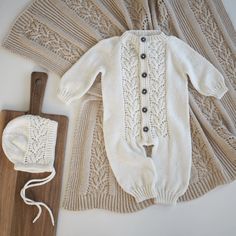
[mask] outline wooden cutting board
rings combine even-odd
[[[52,236],[56,235],[57,219],[58,214],[61,190],[62,176],[68,122],[68,118],[65,116],[49,114],[45,114],[41,112],[43,101],[44,93],[48,77],[46,73],[38,72],[33,72],[31,76],[31,93],[30,108],[28,112],[18,111],[4,110],[0,112],[0,236]],[[56,171],[56,175],[53,180],[46,184],[38,187],[35,187],[26,191],[26,196],[37,201],[45,202],[52,210],[55,221],[55,227],[52,226],[50,216],[43,206],[43,211],[40,218],[33,224],[32,222],[38,211],[37,206],[29,206],[24,203],[20,196],[20,190],[28,180],[36,178],[42,178],[48,176],[50,173],[33,174],[14,170],[13,165],[6,157],[2,149],[2,134],[3,130],[9,121],[17,117],[26,114],[30,114],[37,115],[54,120],[58,122],[58,131],[54,166]]]

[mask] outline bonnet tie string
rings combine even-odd
[[[54,167],[50,175],[45,178],[41,179],[33,179],[28,181],[21,190],[20,194],[22,198],[27,205],[34,205],[38,207],[38,213],[36,217],[34,218],[33,223],[35,223],[38,219],[40,216],[42,212],[42,207],[40,206],[44,206],[47,210],[50,216],[53,227],[55,223],[54,220],[54,218],[51,210],[45,203],[41,202],[37,202],[33,200],[26,197],[26,193],[25,193],[27,189],[37,186],[39,186],[43,185],[47,183],[53,179],[56,173]]]

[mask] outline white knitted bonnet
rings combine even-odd
[[[41,206],[44,206],[48,211],[50,215],[53,226],[54,224],[54,219],[52,213],[50,209],[45,203],[41,202],[36,202],[30,199],[25,196],[25,192],[28,188],[45,184],[51,180],[55,175],[54,163],[55,155],[55,150],[58,122],[38,116],[30,115],[23,115],[12,120],[8,123],[3,132],[2,139],[2,144],[3,150],[8,159],[14,164],[14,169],[19,171],[23,171],[32,173],[51,172],[51,173],[48,177],[41,179],[33,179],[28,181],[22,189],[20,194],[25,203],[29,205],[35,205],[38,207],[39,211],[33,222],[34,223],[40,216],[42,211]]]

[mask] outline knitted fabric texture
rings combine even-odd
[[[194,87],[203,95],[215,97],[221,99],[227,90],[222,74],[208,61],[185,43],[174,36],[168,36],[158,30],[131,30],[126,32],[120,37],[112,37],[101,41],[84,54],[63,76],[60,83],[58,94],[59,98],[68,104],[86,94],[94,82],[97,75],[101,73],[104,114],[103,123],[105,145],[110,165],[118,182],[125,191],[135,197],[137,202],[152,198],[159,203],[169,204],[176,203],[178,198],[186,192],[189,183],[191,167],[191,138],[189,120],[188,87],[188,75]],[[153,145],[152,156],[146,156],[144,146]]]
[[[34,223],[40,216],[42,211],[41,206],[45,207],[49,213],[54,226],[54,219],[51,211],[48,206],[44,203],[40,202],[36,202],[30,199],[25,196],[25,191],[32,187],[41,185],[45,184],[51,180],[55,175],[55,170],[53,165],[55,156],[55,150],[57,131],[58,122],[37,116],[29,115],[25,115],[16,118],[10,121],[5,128],[3,132],[2,139],[2,145],[4,152],[9,160],[14,164],[14,169],[19,171],[23,171],[33,173],[52,172],[49,176],[43,179],[37,179],[29,180],[22,189],[20,194],[25,203],[29,205],[36,205],[39,211],[33,222]]]
[[[211,1],[205,0],[196,1],[192,0],[157,0],[153,1],[141,0],[122,0],[118,2],[113,0],[76,2],[60,0],[47,1],[37,0],[32,2],[16,20],[4,41],[3,46],[15,53],[22,55],[55,72],[60,76],[72,66],[80,57],[86,51],[101,39],[121,34],[128,29],[160,29],[168,35],[174,35],[186,42],[212,63],[224,76],[229,91],[220,101],[200,95],[189,82],[190,120],[192,143],[192,164],[190,184],[185,194],[179,198],[179,201],[186,201],[199,197],[219,185],[228,183],[236,179],[236,141],[235,137],[236,131],[235,123],[236,119],[235,68],[235,42],[236,38],[235,31],[220,0]],[[101,208],[121,212],[133,212],[153,204],[152,199],[136,204],[133,197],[124,192],[113,178],[104,147],[101,111],[103,106],[101,98],[100,82],[98,76],[97,81],[84,98],[82,105],[77,108],[77,118],[74,124],[74,139],[70,156],[71,162],[64,193],[64,200],[61,205],[66,209],[75,210],[82,210],[94,208]],[[150,147],[145,148],[150,154]],[[99,175],[99,179],[95,180]]]

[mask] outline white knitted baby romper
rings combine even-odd
[[[157,203],[170,204],[175,204],[180,196],[184,194],[187,189],[190,177],[192,152],[189,116],[188,91],[188,77],[198,92],[206,96],[213,96],[219,99],[227,92],[223,76],[211,63],[181,40],[173,36],[168,36],[158,30],[129,30],[121,35],[107,39],[101,41],[89,50],[66,72],[61,80],[59,91],[59,97],[67,103],[79,98],[85,94],[92,85],[98,73],[101,73],[101,80],[104,111],[103,122],[104,139],[107,154],[111,167],[118,182],[125,191],[134,196],[137,202],[154,197]],[[153,145],[152,155],[146,157],[145,146]]]

